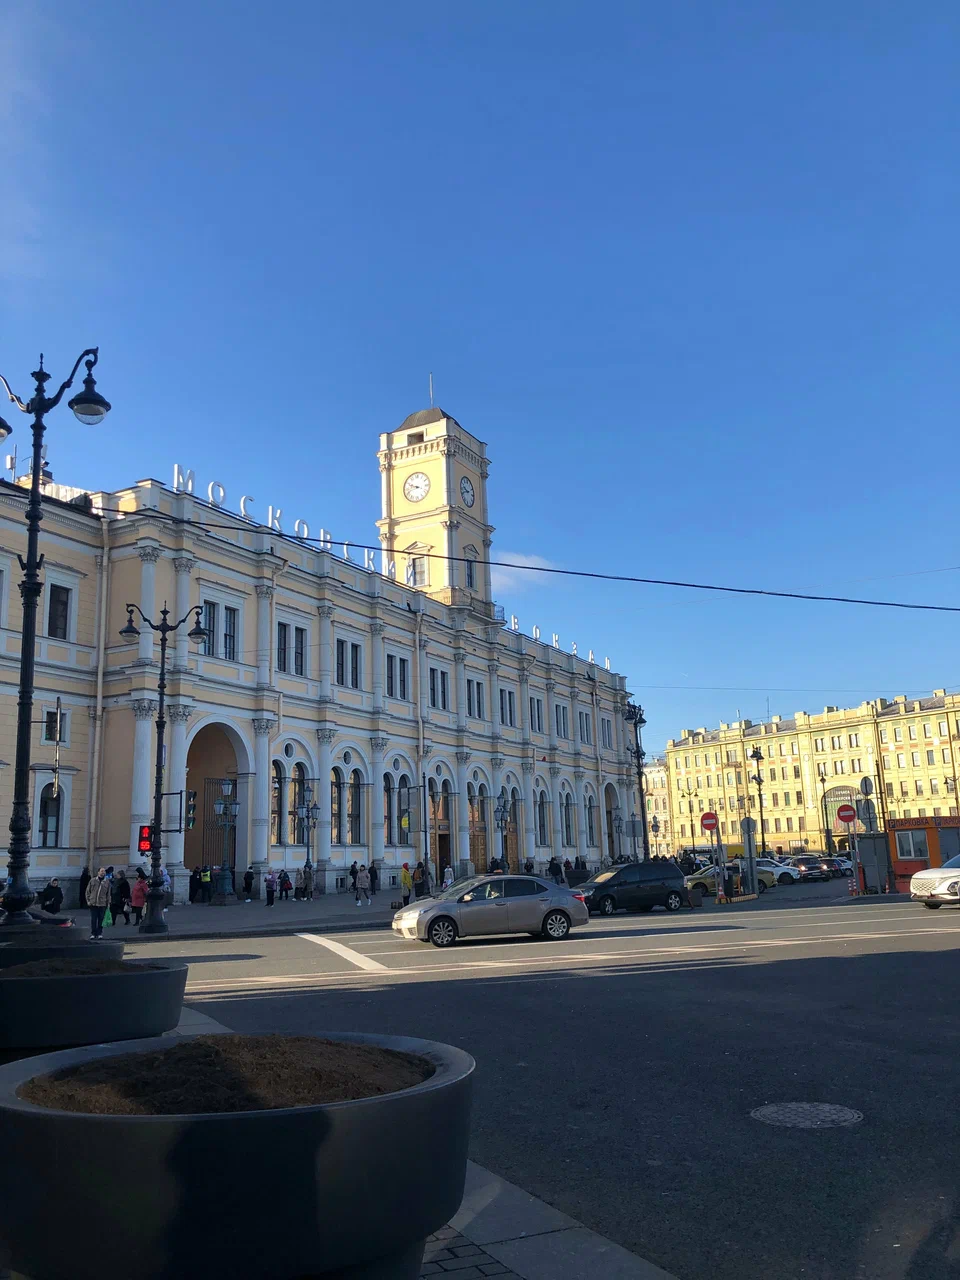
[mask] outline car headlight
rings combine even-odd
[[[945,892],[953,894],[957,893],[960,886],[960,881],[953,881],[945,886],[942,886]]]

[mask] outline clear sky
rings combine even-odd
[[[376,437],[425,404],[432,369],[438,403],[489,444],[494,554],[655,577],[958,604],[958,564],[956,458],[958,386],[958,75],[960,9],[948,0],[728,0],[574,3],[273,0],[99,0],[95,5],[8,0],[0,19],[0,369],[26,393],[39,350],[62,377],[84,345],[101,345],[100,388],[116,407],[101,429],[80,428],[64,408],[50,419],[49,460],[58,481],[114,488],[150,474],[169,483],[175,460],[226,486],[229,505],[244,491],[344,537],[371,542],[379,507]],[[960,616],[757,600],[665,589],[513,576],[498,595],[521,622],[609,656],[648,710],[651,748],[685,727],[797,710],[960,684]]]

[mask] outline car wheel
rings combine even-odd
[[[670,891],[665,898],[664,905],[668,912],[676,912],[682,907],[683,903],[682,897],[678,891]]]
[[[778,882],[780,885],[784,885],[792,883],[792,877],[786,873],[782,873],[778,878]]]
[[[428,938],[433,945],[441,948],[448,947],[454,944],[457,938],[457,927],[454,921],[447,917],[440,917],[432,922],[428,929]]]
[[[600,913],[605,916],[609,916],[615,913],[616,907],[613,897],[608,896],[604,896],[598,905]]]
[[[564,940],[570,932],[570,922],[564,911],[556,910],[550,912],[545,916],[542,928],[543,936],[549,940]]]
[[[924,906],[928,909],[933,910],[939,909],[942,904],[940,903],[928,902],[924,902]]]
[[[767,887],[764,881],[758,878],[757,887],[758,895],[764,893]]]

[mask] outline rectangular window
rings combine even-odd
[[[814,739],[814,749],[818,752],[823,752],[825,749],[825,739],[821,737]]]
[[[613,747],[612,722],[608,717],[601,717],[601,745],[605,748],[609,749]]]
[[[294,632],[294,674],[303,676],[305,672],[306,630],[300,627],[295,627]]]
[[[465,559],[465,585],[467,589],[475,589],[476,585],[476,562],[471,558]]]
[[[792,832],[794,828],[793,825],[793,818],[789,816],[786,819],[786,829],[788,832]]]
[[[924,738],[929,738],[932,736],[930,724],[923,724],[922,728]]]
[[[917,737],[917,731],[915,725],[909,725],[908,728],[908,736],[911,741],[916,741]]]
[[[531,731],[539,734],[543,734],[543,703],[541,698],[532,694],[529,699],[530,713],[530,725]]]
[[[569,739],[569,726],[568,709],[565,704],[557,704],[555,708],[556,730],[558,738]]]
[[[942,762],[945,764],[951,764],[951,757],[949,748],[942,748]]]
[[[779,807],[779,793],[772,793],[772,803],[774,807]]]
[[[425,557],[415,557],[410,558],[410,574],[409,578],[410,584],[415,587],[422,587],[427,585],[427,574],[426,561]]]
[[[409,659],[405,658],[399,658],[399,696],[401,700],[409,700]]]
[[[835,760],[833,763],[833,771],[835,775],[844,774],[846,770],[845,762],[842,760]]]
[[[891,799],[894,797],[894,787],[892,782],[887,782],[885,785],[885,792],[887,797]]]
[[[940,736],[944,737],[948,735],[948,725],[946,721],[940,721],[938,724],[938,731]]]
[[[350,683],[352,688],[357,689],[361,688],[362,680],[361,649],[361,645],[357,643],[351,643],[350,648]]]
[[[726,750],[726,764],[734,764],[738,763],[738,752],[735,750]]]
[[[922,780],[917,779],[915,783],[915,794],[919,797],[924,795],[924,788]]]
[[[836,750],[841,749],[842,743],[842,738],[839,736],[831,736],[831,749]]]
[[[448,710],[448,684],[446,671],[432,666],[429,670],[429,699],[431,707]]]
[[[238,608],[225,606],[224,611],[223,644],[223,657],[228,660],[237,661]]]
[[[476,704],[477,708],[476,713],[476,717],[481,720],[485,720],[484,689],[484,684],[480,681],[476,681],[475,686]]]
[[[935,752],[932,750],[927,750],[926,755],[926,760],[928,765],[933,766],[935,763]]]
[[[467,704],[466,711],[468,716],[475,717],[476,713],[475,708],[476,704],[475,697],[475,682],[471,679],[467,679],[466,684],[466,694]]]
[[[926,832],[920,828],[919,830],[897,831],[897,854],[900,859],[928,861],[929,857]]]
[[[931,795],[935,795],[939,794],[939,780],[935,778],[930,780],[930,791]]]
[[[800,765],[793,765],[793,775],[794,779],[800,779],[801,775]]]
[[[905,797],[909,795],[909,790],[907,782],[901,780],[900,785],[900,793],[901,797]]]
[[[795,793],[796,799],[796,805],[802,807],[803,803],[803,795],[802,791],[798,791]]]
[[[209,601],[203,601],[203,625],[205,632],[204,638],[200,645],[200,651],[205,656],[217,656],[217,613],[218,607],[216,603]]]
[[[827,767],[825,762],[818,762],[816,767],[817,769],[817,777],[826,777],[827,773]]]
[[[851,773],[859,774],[863,772],[861,759],[857,758],[851,760]]]
[[[58,584],[51,584],[49,590],[48,623],[47,633],[51,638],[68,639],[71,589]]]
[[[795,741],[791,741],[791,755],[798,755],[799,753],[798,743]]]
[[[906,765],[906,758],[904,753],[897,753],[896,759],[898,768],[904,768]]]
[[[585,744],[592,745],[592,731],[591,716],[589,712],[581,711],[579,714],[580,736],[580,741]]]
[[[515,719],[516,715],[515,704],[515,694],[513,690],[504,689],[500,689],[500,723],[510,727],[515,727]]]
[[[881,743],[885,744],[888,740],[887,730],[884,728],[879,730],[879,739]]]
[[[894,729],[894,742],[903,742],[903,734],[902,727],[896,726]]]
[[[392,697],[396,697],[396,657],[392,654],[387,654],[386,659],[386,688],[387,696]]]
[[[920,755],[919,751],[911,751],[911,762],[913,767],[919,767],[920,763]]]
[[[780,833],[782,828],[781,827],[781,819],[778,817],[774,819],[774,828],[776,833]]]
[[[849,748],[854,748],[859,747],[859,733],[852,733],[848,735]]]
[[[288,648],[289,628],[288,624],[282,622],[277,624],[277,641],[276,666],[278,671],[285,672],[288,670]]]
[[[347,646],[346,641],[337,638],[336,645],[336,683],[341,686],[346,686],[346,662]]]

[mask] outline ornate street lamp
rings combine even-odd
[[[613,811],[613,822],[614,828],[617,838],[617,844],[618,858],[622,859],[622,836],[624,821],[620,807],[617,805]]]
[[[758,744],[749,756],[755,763],[757,771],[750,779],[757,784],[759,804],[759,822],[761,842],[761,856],[766,856],[767,851],[765,837],[763,814],[763,782],[760,770],[760,764],[764,757]]]
[[[38,369],[31,374],[35,383],[34,396],[25,404],[11,389],[6,379],[0,374],[0,380],[10,400],[23,413],[32,415],[32,462],[30,494],[26,509],[28,537],[26,559],[19,560],[25,573],[20,585],[22,605],[22,624],[13,805],[9,827],[10,836],[7,886],[2,899],[2,925],[34,925],[36,920],[27,911],[34,899],[28,878],[31,823],[29,808],[29,792],[35,663],[37,611],[42,588],[39,576],[42,560],[38,553],[39,526],[42,518],[41,495],[45,414],[59,404],[65,391],[71,386],[81,362],[85,360],[87,372],[81,391],[67,403],[80,422],[89,425],[99,425],[112,406],[97,392],[92,372],[98,360],[98,347],[83,352],[76,362],[69,377],[51,398],[43,393],[50,376],[44,369],[42,354]],[[0,439],[5,439],[13,429],[0,417]]]
[[[658,837],[660,828],[660,823],[657,814],[653,814],[651,821],[650,828],[654,837],[654,838],[658,855],[660,850]]]
[[[832,835],[830,828],[828,812],[828,807],[826,799],[826,788],[827,780],[825,776],[821,775],[819,779],[822,793],[821,802],[822,809],[825,850],[825,855],[832,856],[835,852]]]
[[[309,895],[312,899],[313,877],[313,865],[311,859],[311,854],[313,834],[319,822],[320,816],[320,806],[313,801],[313,789],[308,782],[304,787],[303,800],[297,807],[297,817],[305,832],[306,856],[303,868],[306,888],[309,876]]]
[[[645,753],[642,746],[641,730],[647,724],[641,707],[629,702],[624,705],[623,715],[626,722],[633,725],[635,733],[635,748],[627,748],[634,757],[638,780],[639,803],[641,814],[642,849],[644,861],[649,860],[650,854],[647,821],[646,799],[644,785],[644,767]]]
[[[500,832],[501,842],[501,849],[500,856],[502,864],[506,865],[506,831],[508,823],[509,811],[505,792],[501,791],[495,811],[495,821]]]
[[[214,905],[225,905],[234,898],[233,875],[229,860],[230,832],[236,825],[240,806],[235,794],[235,785],[233,779],[224,779],[221,783],[221,796],[214,801],[213,807],[216,821],[222,832],[222,843],[221,864],[218,871],[214,899]]]
[[[160,635],[160,665],[158,683],[157,737],[153,821],[151,825],[151,866],[146,917],[138,931],[147,934],[164,934],[169,931],[163,915],[164,890],[161,866],[162,837],[163,758],[164,750],[166,667],[167,639],[190,619],[191,614],[195,615],[194,625],[188,633],[189,640],[200,641],[206,638],[207,633],[201,622],[202,606],[193,606],[182,619],[173,624],[168,622],[168,611],[165,605],[161,612],[161,620],[158,624],[149,619],[137,605],[127,603],[128,621],[119,634],[123,639],[134,640],[141,634],[133,619],[134,610],[138,613],[143,622]]]

